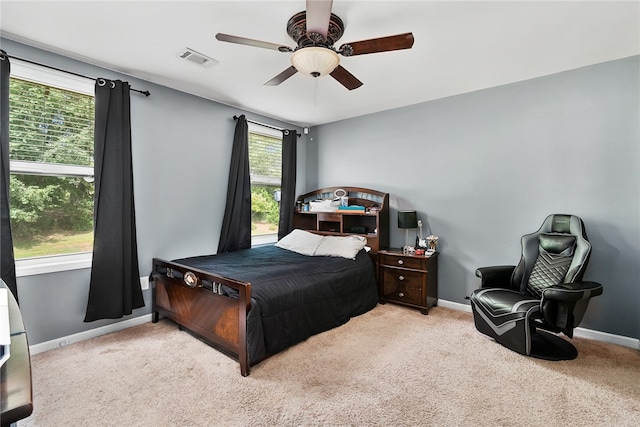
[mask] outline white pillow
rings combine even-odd
[[[367,239],[362,236],[357,236],[325,236],[315,251],[314,256],[325,256],[342,257],[351,259],[355,259],[358,252],[364,248],[367,243]]]
[[[325,237],[310,232],[298,229],[295,229],[278,241],[275,246],[295,252],[305,255],[312,256]]]

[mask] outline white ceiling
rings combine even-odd
[[[341,58],[341,64],[365,84],[350,92],[329,76],[316,79],[298,73],[277,87],[266,87],[264,83],[291,65],[288,53],[216,41],[214,35],[219,32],[295,47],[286,32],[286,23],[292,15],[305,9],[305,0],[263,1],[20,1],[0,0],[0,34],[5,37],[126,74],[300,126],[312,126],[375,112],[538,77],[593,64],[640,54],[639,2],[541,1],[359,1],[335,0],[332,11],[345,23],[345,34],[335,45],[412,31],[416,40],[412,49]],[[178,54],[185,46],[214,58],[220,63],[207,69],[178,58]]]

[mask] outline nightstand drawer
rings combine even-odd
[[[422,290],[418,288],[407,287],[402,285],[397,286],[385,286],[385,293],[384,298],[401,302],[409,304],[418,305],[422,305]]]
[[[398,256],[387,254],[381,254],[380,257],[380,263],[384,265],[400,267],[407,268],[419,269],[423,269],[425,265],[425,259],[414,257],[410,257]]]
[[[408,270],[389,268],[383,268],[383,297],[411,304],[419,305],[423,302],[422,293],[422,285],[424,273]]]

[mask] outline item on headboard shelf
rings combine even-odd
[[[340,206],[341,201],[340,197],[332,200],[331,199],[315,200],[309,201],[310,211],[315,212],[332,212],[337,210]]]
[[[338,210],[342,210],[359,211],[365,211],[365,207],[364,206],[352,205],[350,206],[342,206],[338,207]]]
[[[348,206],[349,204],[348,192],[346,190],[339,188],[334,191],[334,196],[339,199],[340,199],[340,206]]]
[[[362,226],[352,226],[350,231],[353,233],[364,234],[367,232],[366,227]]]

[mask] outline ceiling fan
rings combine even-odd
[[[287,26],[287,33],[298,46],[294,48],[273,43],[220,33],[216,34],[216,40],[274,50],[281,52],[292,52],[291,59],[292,65],[266,83],[267,86],[277,86],[298,72],[315,77],[330,75],[350,91],[359,87],[364,84],[343,67],[340,64],[339,54],[344,57],[412,48],[414,41],[413,33],[407,33],[347,43],[336,49],[333,44],[342,37],[344,30],[344,25],[341,19],[331,12],[332,0],[306,0],[306,11],[299,12],[289,19]]]

